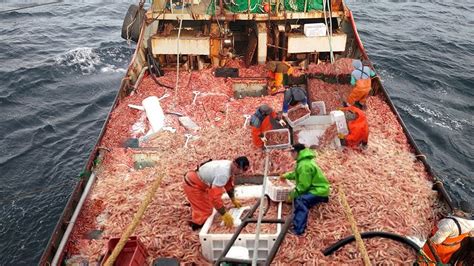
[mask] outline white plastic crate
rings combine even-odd
[[[326,25],[323,23],[308,23],[304,25],[304,35],[307,37],[313,37],[322,36],[326,36],[327,31],[326,30]]]
[[[209,229],[210,229],[214,219],[219,216],[214,208],[212,215],[207,219],[200,232],[199,235],[202,253],[205,258],[210,261],[216,261],[222,253],[225,247],[232,237],[232,233],[227,234],[219,233],[209,233]],[[281,224],[277,224],[276,232],[272,234],[260,234],[259,237],[258,254],[257,259],[261,262],[266,260],[281,230]],[[240,234],[232,246],[238,246],[247,248],[249,251],[250,258],[253,258],[255,239],[255,234]],[[281,219],[282,215],[282,206],[281,202],[278,206],[278,219]]]
[[[291,127],[294,127],[305,120],[310,117],[311,113],[309,110],[304,116],[303,116],[293,121],[289,118],[290,111],[291,112],[293,112],[299,109],[305,108],[300,104],[288,110],[288,117],[286,117],[286,120]]]
[[[326,111],[325,102],[323,101],[315,101],[314,103],[313,101],[311,105],[312,109],[312,114],[315,115],[326,115]]]
[[[291,146],[290,133],[289,129],[287,128],[284,128],[280,129],[275,129],[264,132],[264,136],[267,137],[267,134],[273,132],[286,132],[287,134],[287,140],[289,140],[285,143],[271,145],[267,145],[267,143],[264,143],[265,148],[270,149],[283,149],[287,148]]]
[[[339,110],[334,110],[336,111],[331,111],[330,113],[332,121],[336,124],[337,130],[337,132],[342,134],[346,135],[349,133],[345,116],[344,112]]]
[[[287,180],[285,181],[288,183],[289,187],[283,187],[274,185],[271,181],[274,180],[276,181],[280,177],[270,176],[272,177],[267,177],[267,182],[265,190],[265,194],[269,196],[271,200],[275,201],[279,201],[279,202],[287,200],[289,193],[294,189],[295,185],[291,182]]]

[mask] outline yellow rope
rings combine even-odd
[[[107,266],[112,266],[115,261],[125,245],[131,235],[139,224],[149,204],[153,199],[153,197],[162,180],[162,177],[158,177],[154,182],[148,192],[144,200],[141,204],[133,219],[131,224],[130,224],[122,235],[118,243],[110,256],[106,261],[104,265]]]
[[[348,203],[342,186],[341,185],[338,189],[339,191],[338,195],[341,203],[344,209],[345,214],[351,225],[351,229],[355,238],[357,245],[363,259],[364,263],[364,265],[369,266],[371,265],[370,258],[369,260],[368,254],[362,239],[358,229],[350,207]]]

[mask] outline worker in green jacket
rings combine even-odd
[[[294,212],[293,223],[294,233],[297,235],[301,235],[304,233],[310,208],[320,203],[326,202],[327,204],[330,191],[330,185],[327,179],[315,161],[316,154],[311,149],[307,148],[302,144],[293,144],[292,155],[297,163],[294,171],[286,173],[281,176],[282,179],[295,180],[296,184],[295,189],[290,194],[288,199],[294,201]]]

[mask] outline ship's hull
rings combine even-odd
[[[143,77],[145,67],[146,57],[144,50],[145,27],[142,27],[140,37],[134,54],[125,76],[122,80],[120,88],[116,96],[114,103],[104,124],[98,139],[84,167],[83,175],[72,193],[56,226],[40,261],[39,265],[49,265],[55,256],[61,261],[65,254],[64,246],[61,243],[67,242],[69,235],[71,226],[70,222],[81,209],[78,205],[85,196],[87,185],[91,177],[89,173],[93,172],[95,162],[101,152],[100,142],[102,142],[106,129],[109,125],[112,112],[119,104],[121,100],[128,96],[132,88],[138,88]],[[442,185],[432,171],[430,166],[414,141],[383,85],[379,79],[375,79],[372,86],[373,90],[375,94],[383,95],[384,99],[392,111],[396,116],[398,122],[402,128],[417,159],[421,161],[429,175],[433,178],[433,183],[437,185],[438,191],[444,200],[451,206],[451,202]],[[345,8],[343,15],[344,18],[341,24],[341,28],[347,35],[346,57],[362,59],[370,63],[369,58],[359,37],[352,12]]]

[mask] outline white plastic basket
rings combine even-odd
[[[222,253],[225,247],[232,237],[232,233],[228,234],[218,233],[209,233],[209,229],[210,229],[214,219],[219,216],[214,208],[212,215],[207,219],[200,232],[199,235],[202,253],[205,258],[210,261],[216,261]],[[271,234],[260,234],[259,237],[258,253],[257,258],[261,262],[266,260],[272,247],[281,231],[281,224],[277,224],[276,232]],[[248,248],[250,258],[253,258],[255,239],[255,234],[240,234],[234,243],[233,247],[238,246]],[[281,219],[282,215],[282,206],[281,202],[278,206],[278,219]]]
[[[304,25],[304,32],[305,36],[309,37],[326,36],[327,31],[326,30],[326,25],[323,23],[308,23]]]
[[[330,112],[331,117],[332,121],[336,124],[337,130],[337,132],[342,134],[347,135],[349,132],[347,127],[347,123],[346,121],[344,112],[339,110],[335,110]]]
[[[316,102],[312,102],[311,107],[312,107],[312,111],[313,115],[326,115],[326,111],[325,102],[323,101],[314,101]]]
[[[287,139],[288,141],[284,143],[271,145],[267,145],[267,143],[264,143],[265,148],[270,149],[283,149],[287,148],[291,146],[290,133],[289,129],[287,128],[283,128],[281,129],[275,129],[264,132],[264,135],[268,140],[267,135],[268,133],[277,132],[283,132],[287,133]]]
[[[301,117],[293,121],[289,118],[291,112],[295,112],[296,110],[306,108],[302,106],[301,104],[297,106],[290,109],[289,108],[288,115],[286,118],[286,119],[288,123],[291,127],[294,127],[305,120],[310,117],[311,113],[309,110],[308,113]]]
[[[291,182],[287,180],[286,181],[289,186],[287,187],[277,186],[271,181],[275,181],[280,178],[279,177],[271,176],[272,177],[267,177],[267,182],[265,190],[265,194],[267,194],[273,202],[274,201],[281,202],[287,200],[289,193],[294,189],[295,185]]]

